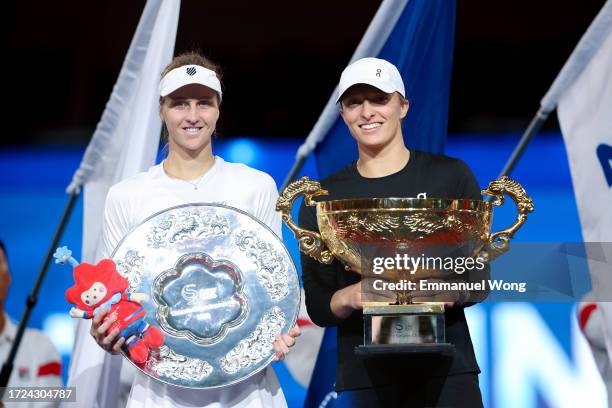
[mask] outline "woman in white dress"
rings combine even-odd
[[[278,194],[275,183],[269,175],[242,164],[230,163],[213,154],[212,139],[220,112],[222,93],[219,67],[198,53],[190,52],[176,57],[164,70],[160,83],[160,114],[168,144],[168,155],[162,163],[117,184],[110,188],[106,201],[103,232],[104,256],[109,257],[117,244],[129,231],[151,215],[168,208],[183,204],[196,202],[223,203],[243,210],[265,223],[281,238],[281,218],[274,208]],[[285,398],[272,368],[268,367],[259,373],[235,385],[213,390],[186,390],[154,380],[139,372],[133,384],[127,407],[286,407]],[[100,313],[92,321],[91,332],[98,344],[108,352],[117,353],[125,342],[125,338],[117,338],[118,331],[104,334],[114,319],[101,323],[105,313]],[[282,359],[295,343],[300,329],[296,326],[288,333],[277,337],[274,346],[277,359]]]

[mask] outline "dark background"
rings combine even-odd
[[[175,52],[199,49],[223,66],[225,88],[221,124],[221,136],[305,137],[315,122],[380,3],[374,0],[232,1],[183,0]],[[88,141],[109,97],[145,2],[133,0],[98,1],[22,1],[3,4],[4,54],[2,88],[4,92],[5,113],[1,144],[66,143],[82,144]],[[605,1],[591,0],[561,2],[557,0],[517,0],[513,1],[459,0],[457,4],[456,38],[451,93],[449,132],[510,132],[523,130],[538,107],[539,102],[581,36]],[[552,114],[547,128],[558,126]]]

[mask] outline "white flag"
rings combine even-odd
[[[116,83],[79,168],[67,190],[72,191],[84,185],[84,211],[82,261],[96,263],[105,254],[100,253],[104,201],[110,186],[149,167],[154,164],[162,124],[159,118],[158,87],[161,71],[171,60],[174,49],[180,6],[180,0],[148,0],[129,48]],[[69,407],[106,408],[116,405],[121,357],[108,355],[93,340],[89,333],[90,321],[79,320],[69,371],[68,386],[77,386],[77,405],[70,403]]]
[[[584,242],[612,242],[612,62],[612,18],[607,36],[582,73],[560,99],[557,108],[558,117],[566,146],[582,229]]]
[[[584,242],[589,243],[587,249],[589,269],[591,273],[594,293],[605,319],[605,334],[608,353],[608,357],[612,363],[612,303],[607,302],[612,295],[612,98],[612,1],[608,0],[578,45],[559,76],[570,78],[558,92],[557,112],[566,147],[579,214]],[[609,394],[612,392],[612,373],[603,373]],[[555,84],[548,95],[554,95]],[[554,83],[561,83],[558,78]],[[612,402],[612,395],[608,396]]]

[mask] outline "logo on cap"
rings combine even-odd
[[[189,67],[186,69],[186,73],[191,76],[195,75],[196,73],[196,68],[194,67]]]
[[[377,69],[376,72],[376,76],[379,77],[380,77],[381,71],[381,69]]]

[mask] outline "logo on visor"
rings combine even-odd
[[[196,68],[194,67],[189,67],[186,69],[186,73],[191,76],[195,75],[196,73]]]

